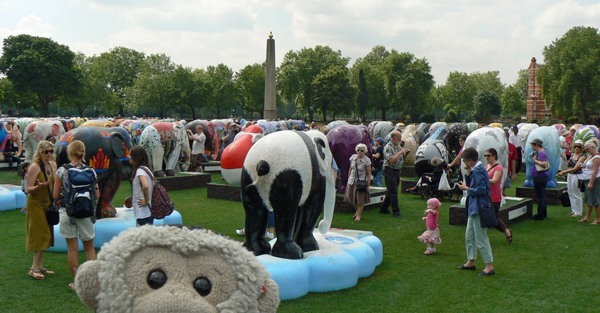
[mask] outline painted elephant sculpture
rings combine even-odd
[[[112,217],[116,217],[116,211],[112,202],[122,180],[129,179],[131,173],[129,159],[129,153],[132,147],[131,137],[125,130],[117,127],[110,128],[100,127],[84,127],[74,129],[68,132],[57,142],[56,147],[57,165],[60,166],[69,162],[67,150],[68,145],[74,140],[79,140],[83,142],[86,148],[84,160],[89,166],[93,167],[97,174],[100,191],[96,213],[96,219]]]
[[[530,133],[535,129],[539,127],[539,125],[531,123],[529,124],[525,124],[517,127],[519,128],[518,133],[521,138],[521,147],[524,149],[527,142],[527,139]]]
[[[425,123],[420,123],[417,127],[417,137],[415,137],[415,138],[419,144],[423,143],[425,141],[425,137],[428,132],[428,125]]]
[[[507,177],[508,161],[508,153],[509,153],[507,140],[506,138],[506,134],[502,128],[492,127],[483,127],[476,130],[469,135],[465,141],[464,148],[472,147],[476,149],[478,153],[479,159],[483,164],[484,166],[488,164],[484,154],[488,149],[493,148],[497,151],[498,160],[497,161],[504,169],[501,182],[505,182]],[[464,168],[464,161],[461,165],[461,169],[463,176],[467,174]]]
[[[208,150],[212,154],[211,158],[214,160],[217,160],[220,148],[220,142],[218,133],[214,124],[212,121],[202,120],[195,120],[184,125],[186,130],[191,130],[193,134],[196,134],[196,125],[202,125],[204,134],[206,138],[205,143],[205,151]],[[187,143],[191,146],[194,142],[190,141]]]
[[[263,129],[265,135],[273,133],[279,130],[287,130],[286,127],[288,126],[285,126],[279,122],[262,120],[258,120],[256,124],[257,125]]]
[[[81,124],[79,127],[116,127],[116,126],[112,121],[104,120],[90,120]]]
[[[503,128],[503,124],[501,123],[491,123],[487,126],[491,127],[498,128]]]
[[[350,125],[347,121],[341,120],[337,120],[331,122],[324,127],[324,132],[326,133],[330,131],[331,131],[337,127],[344,125]]]
[[[21,136],[18,125],[14,121],[10,120],[6,120],[4,121],[0,121],[0,151],[4,151],[4,150],[9,139],[11,139],[18,145],[18,150],[16,155],[20,155],[23,149],[22,141]],[[0,159],[4,160],[4,155],[5,154],[1,153]]]
[[[368,129],[370,135],[374,138],[375,138],[377,137],[373,137],[373,130],[375,125],[381,121],[374,121],[370,122],[367,126],[367,130]]]
[[[577,129],[573,138],[572,143],[578,139],[583,140],[584,143],[591,139],[596,138],[600,140],[600,133],[597,127],[593,125],[584,125],[586,126],[582,126]]]
[[[77,127],[74,120],[72,119],[58,119],[63,125],[64,128],[66,132],[67,132]]]
[[[143,146],[148,154],[150,163],[153,169],[155,176],[160,177],[169,176],[173,176],[177,174],[176,168],[181,152],[186,156],[186,161],[182,168],[185,171],[189,167],[191,152],[188,138],[184,126],[179,123],[161,122],[157,122],[144,129],[140,138],[140,145]],[[165,163],[165,169],[163,172],[163,159]]]
[[[435,157],[439,157],[443,160],[447,162],[449,161],[449,156],[445,142],[447,134],[447,129],[441,125],[437,130],[426,139],[418,148],[415,155],[414,170],[419,177],[423,174],[432,172],[434,168],[429,161]]]
[[[469,122],[468,124],[467,122],[467,126],[469,133],[470,133],[478,129],[479,128],[479,124],[475,122]]]
[[[306,129],[306,125],[304,121],[302,120],[288,120],[292,122],[292,127],[288,129],[293,129],[294,126],[298,126],[299,130],[304,131],[302,130]]]
[[[24,133],[23,140],[23,149],[25,149],[25,162],[31,162],[37,148],[39,142],[46,139],[47,136],[52,136],[58,141],[65,133],[64,127],[60,121],[43,120],[39,120],[33,122],[28,125]]]
[[[446,138],[446,143],[448,150],[450,154],[450,159],[453,160],[459,152],[461,148],[459,141],[460,137],[463,135],[469,136],[469,131],[466,123],[452,123],[448,128],[448,134]]]
[[[24,133],[27,128],[28,125],[37,120],[38,119],[30,118],[20,118],[14,121],[19,126],[19,130],[21,134],[21,138],[24,138]]]
[[[140,141],[141,135],[147,126],[151,125],[151,122],[144,120],[127,120],[120,123],[119,127],[126,130],[130,134],[132,141],[133,146],[140,145]]]
[[[560,124],[561,123],[557,124],[555,124],[554,123],[553,128],[554,126],[560,135],[560,132],[564,129],[566,129],[566,126],[564,124]]]
[[[529,134],[525,145],[523,155],[525,157],[526,165],[526,179],[524,183],[524,187],[533,187],[533,183],[531,175],[531,168],[533,165],[533,160],[531,156],[533,149],[531,146],[531,141],[536,138],[541,139],[543,143],[543,148],[547,151],[550,164],[550,168],[548,171],[549,178],[546,187],[553,188],[557,186],[556,175],[557,174],[560,162],[560,142],[558,134],[555,128],[550,126],[543,126],[532,130]]]
[[[332,167],[332,157],[326,136],[320,132],[315,130],[306,132],[288,130],[270,134],[257,141],[250,149],[244,161],[241,179],[241,196],[246,215],[245,220],[246,239],[243,245],[256,255],[271,253],[273,256],[289,259],[302,259],[305,252],[318,250],[319,246],[313,236],[313,231],[322,212],[325,218],[319,223],[319,229],[322,234],[327,233],[331,224],[335,200],[335,185]],[[273,247],[264,239],[270,210],[274,213],[277,238]],[[364,131],[368,133],[364,125]]]
[[[337,165],[341,172],[341,185],[338,192],[345,193],[347,183],[349,174],[349,169],[350,163],[349,158],[354,154],[356,154],[355,148],[357,144],[362,143],[369,147],[373,146],[373,140],[369,134],[367,127],[363,125],[341,125],[336,127],[326,135],[329,142],[329,146]],[[367,151],[367,157],[372,158],[372,154],[369,148]]]
[[[406,148],[410,149],[410,153],[404,157],[404,165],[414,165],[416,152],[417,152],[419,145],[416,139],[417,133],[417,126],[413,125],[409,125],[404,128],[402,132],[402,140]]]
[[[380,137],[382,138],[386,138],[386,137],[394,128],[394,124],[391,122],[387,121],[383,121],[378,123],[373,127],[372,138],[375,139]]]
[[[435,134],[438,128],[443,127],[447,130],[447,126],[448,127],[446,122],[435,122],[430,126],[428,131],[424,138],[423,138],[421,143],[423,143],[425,141],[434,134]]]

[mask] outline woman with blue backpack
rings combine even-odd
[[[94,248],[94,243],[95,231],[94,227],[95,219],[95,201],[100,195],[97,183],[96,175],[93,169],[82,162],[85,155],[85,145],[80,140],[74,140],[68,145],[67,152],[70,163],[63,165],[57,170],[53,193],[54,199],[58,200],[60,219],[59,227],[61,236],[66,239],[68,251],[68,262],[71,273],[74,279],[79,266],[78,253],[78,237],[82,241],[87,260],[96,260],[96,252]],[[70,282],[69,287],[75,290],[75,284]],[[79,181],[74,184],[74,180]]]

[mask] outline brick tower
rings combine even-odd
[[[537,83],[536,77],[536,73],[540,66],[536,62],[536,58],[532,57],[530,65],[528,69],[528,75],[527,79],[528,83],[527,108],[527,121],[536,120],[539,122],[552,119],[552,115],[550,111],[551,104],[547,106],[543,97],[542,96],[542,86]]]

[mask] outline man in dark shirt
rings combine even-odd
[[[223,150],[230,144],[234,141],[235,137],[239,131],[238,125],[235,123],[230,123],[228,126],[226,131],[224,131],[222,138],[221,137],[223,143],[222,148]]]
[[[378,187],[382,187],[383,172],[384,148],[383,146],[384,140],[380,137],[375,140],[375,151],[373,154],[373,174],[374,172],[373,184]]]

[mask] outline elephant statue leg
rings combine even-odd
[[[151,160],[152,165],[154,172],[155,177],[164,177],[165,175],[164,171],[162,169],[164,151],[163,147],[159,146],[152,149],[151,155],[149,156]]]
[[[179,159],[181,149],[180,146],[175,146],[172,150],[167,156],[166,163],[166,175],[169,176],[174,176],[178,173],[175,169],[175,168]]]
[[[323,177],[319,183],[318,188],[309,195],[307,201],[299,208],[299,212],[302,212],[296,223],[297,232],[296,243],[302,248],[303,252],[318,250],[318,244],[313,235],[313,231],[321,214],[323,211],[323,204],[325,199],[326,183],[326,179]]]
[[[96,211],[96,218],[98,219],[112,217],[116,217],[116,208],[112,205],[112,201],[120,185],[120,181],[121,181],[119,173],[121,171],[111,170],[108,175],[104,183],[101,184],[100,189],[100,195],[97,206]]]
[[[299,245],[295,242],[294,227],[297,221],[297,217],[302,190],[297,186],[302,186],[302,180],[300,174],[294,170],[290,170],[277,176],[272,184],[271,193],[279,196],[275,197],[271,197],[271,204],[273,208],[277,233],[277,240],[272,250],[272,256],[290,259],[301,259],[304,255]]]
[[[267,228],[269,211],[268,211],[257,190],[252,184],[251,178],[246,171],[242,171],[242,182],[241,187],[247,190],[242,200],[246,215],[245,220],[245,227],[246,239],[243,245],[250,251],[251,251],[256,255],[269,254],[271,250],[271,245],[265,240],[265,232]]]

